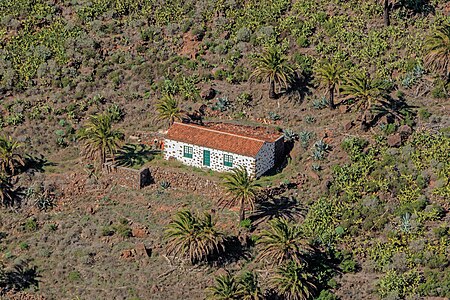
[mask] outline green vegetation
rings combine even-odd
[[[188,211],[182,211],[177,213],[173,220],[168,226],[165,235],[167,242],[167,252],[176,256],[185,257],[189,258],[190,262],[194,263],[210,259],[211,255],[219,253],[224,250],[223,234],[218,231],[215,227],[215,223],[210,215],[205,213],[203,218],[194,216]]]
[[[266,0],[231,1],[121,0],[2,0],[0,10],[0,298],[159,299],[373,299],[412,299],[430,297],[450,297],[450,231],[448,227],[450,190],[450,125],[448,116],[450,81],[448,1]],[[287,158],[259,180],[250,177],[243,168],[222,176],[160,159],[163,131],[177,120],[232,122],[238,124],[273,127],[285,136]],[[144,165],[157,169],[153,185],[136,191],[113,182],[100,166],[111,158],[118,165],[139,169]],[[159,178],[158,173],[174,169],[186,172],[179,178]]]
[[[78,134],[79,140],[84,142],[84,153],[87,158],[93,160],[98,159],[99,164],[103,164],[106,162],[108,154],[113,157],[123,138],[123,133],[117,130],[112,129],[112,117],[108,114],[101,114],[99,115],[92,115],[88,123],[85,127],[80,130]]]
[[[242,222],[245,218],[245,213],[246,207],[250,207],[251,211],[255,210],[254,209],[254,203],[258,189],[260,188],[260,184],[253,178],[249,176],[247,169],[244,167],[238,167],[233,169],[231,173],[223,175],[223,185],[231,199],[224,199],[222,205],[227,206],[233,207],[238,205],[240,207],[239,214],[239,221]]]

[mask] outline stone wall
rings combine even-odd
[[[134,169],[120,166],[115,166],[111,164],[105,164],[106,176],[110,181],[118,185],[132,188],[136,189],[140,189],[151,184],[152,183],[152,179],[150,171],[147,166],[139,170]]]
[[[151,170],[152,181],[157,184],[159,184],[163,181],[166,181],[170,183],[170,187],[205,195],[214,199],[222,199],[225,195],[223,189],[218,181],[207,179],[194,173],[188,172],[181,170],[171,169],[163,167],[152,167]]]
[[[275,166],[275,143],[268,143],[266,142],[261,148],[258,153],[256,157],[256,177],[260,177],[266,172]]]

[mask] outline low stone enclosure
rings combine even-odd
[[[110,164],[104,167],[107,169],[106,179],[112,183],[121,186],[137,189],[141,189],[145,187],[157,187],[163,182],[168,182],[171,188],[194,192],[214,199],[222,199],[226,197],[224,190],[219,181],[212,180],[191,172],[174,168],[154,166],[150,167],[144,167],[138,170],[120,166],[114,166]],[[299,174],[296,178],[292,178],[291,182],[287,184],[283,183],[278,186],[265,188],[259,191],[259,200],[266,200],[281,194],[290,189],[303,185],[307,180],[307,176]]]
[[[112,183],[121,186],[137,189],[141,189],[148,186],[161,184],[163,182],[168,182],[172,188],[178,188],[184,190],[192,191],[216,198],[220,198],[224,196],[223,189],[218,182],[209,179],[201,178],[196,174],[177,169],[154,166],[150,167],[146,166],[138,170],[121,166],[117,166],[111,163],[107,163],[104,167],[106,171],[105,177]]]

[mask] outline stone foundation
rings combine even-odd
[[[156,184],[160,185],[159,184],[164,181],[169,182],[171,188],[175,188],[187,191],[190,191],[204,195],[217,199],[223,198],[225,194],[221,185],[220,186],[220,182],[204,178],[193,173],[183,172],[185,171],[159,167],[152,167],[150,172],[151,172],[152,181]]]
[[[140,189],[153,183],[150,171],[148,167],[144,167],[139,170],[129,168],[120,166],[116,166],[112,164],[105,164],[105,172],[104,176],[112,182],[118,185],[136,189]]]

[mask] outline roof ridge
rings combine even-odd
[[[208,128],[205,126],[192,125],[192,124],[178,122],[174,122],[174,124],[179,124],[190,127],[195,128],[199,128],[205,130],[222,134],[225,134],[233,136],[238,137],[249,139],[260,142],[264,142],[264,143],[268,142],[266,140],[254,138],[242,135],[235,134],[223,131],[216,130]]]

